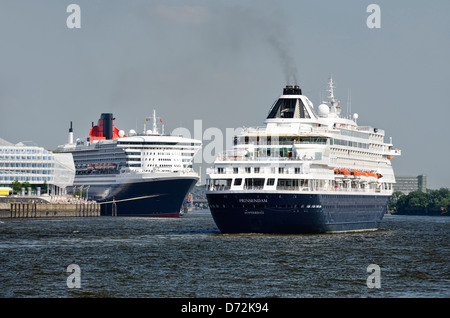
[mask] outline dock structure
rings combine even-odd
[[[0,203],[0,218],[35,218],[58,217],[91,217],[100,216],[100,204],[94,202],[84,203],[44,203],[22,202],[13,202],[9,203]]]

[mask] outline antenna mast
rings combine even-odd
[[[156,117],[156,112],[154,108],[153,110],[153,133],[156,134],[157,134],[157,130]]]
[[[334,95],[334,87],[335,89],[334,82],[332,76],[330,76],[329,81],[329,88],[328,90],[329,94],[328,98],[330,102],[331,110],[332,113],[337,113],[339,116],[340,112],[340,106],[339,101],[337,101]]]
[[[348,88],[347,104],[347,117],[348,119],[351,113],[351,90],[352,89]]]

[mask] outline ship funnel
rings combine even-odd
[[[283,95],[302,95],[302,92],[299,86],[297,85],[294,86],[290,85],[286,85],[286,86],[283,90]]]
[[[102,113],[101,116],[100,120],[101,119],[103,123],[103,135],[107,140],[112,139],[113,135],[113,119],[114,121],[113,114],[111,113]]]
[[[73,144],[73,135],[72,120],[70,123],[69,136],[68,144],[69,142],[69,144]]]
[[[119,137],[119,130],[115,127],[114,118],[112,113],[102,113],[98,121],[98,125],[95,126],[93,125],[90,131],[89,136],[91,141],[100,140],[110,140],[115,139]]]

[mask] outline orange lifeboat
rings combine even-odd
[[[334,174],[337,175],[344,175],[359,176],[372,177],[376,178],[380,178],[383,176],[379,173],[377,173],[369,171],[350,170],[344,169],[334,169]]]
[[[341,175],[349,175],[350,173],[350,171],[345,169],[335,169],[334,172],[334,174]]]

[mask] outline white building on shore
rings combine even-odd
[[[36,188],[42,188],[45,184],[48,189],[47,193],[54,195],[60,195],[65,193],[66,187],[73,185],[75,170],[72,154],[68,153],[54,153],[43,148],[28,142],[15,144],[6,141],[0,138],[0,186],[10,186],[16,181],[23,183],[28,183]],[[27,195],[30,189],[25,189]]]

